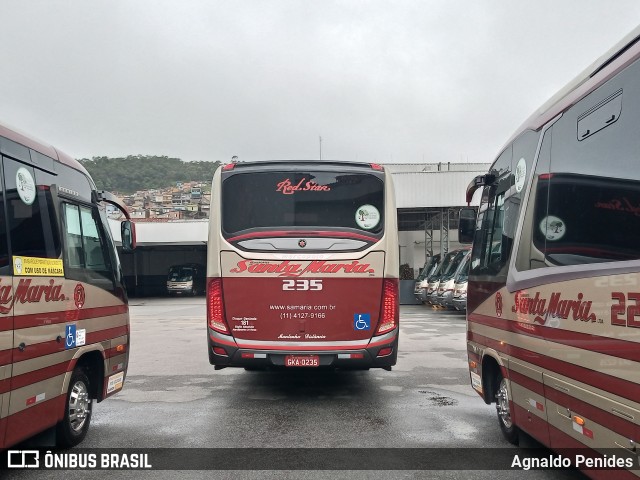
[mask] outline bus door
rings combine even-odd
[[[64,310],[65,298],[59,235],[53,198],[50,187],[55,176],[26,164],[4,157],[3,162],[4,187],[11,258],[8,268],[12,276],[12,291],[0,291],[0,305],[5,308],[10,307],[14,316],[13,353],[7,426],[6,443],[13,444],[57,423],[62,413],[61,395],[62,385],[67,366],[60,357],[58,364],[52,358],[64,351],[57,310]]]

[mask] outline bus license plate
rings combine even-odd
[[[319,355],[285,355],[285,367],[319,367]]]

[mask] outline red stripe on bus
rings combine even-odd
[[[63,418],[66,397],[66,393],[53,398],[43,401],[10,416],[6,417],[7,423],[11,428],[7,428],[5,440],[5,446],[13,445],[32,436],[37,433],[42,431],[47,428],[53,426]]]
[[[40,357],[60,352],[65,351],[64,338],[60,342],[53,340],[36,344],[27,345],[22,352],[19,348],[13,348],[13,362],[15,363]],[[127,325],[122,326],[89,333],[86,336],[86,341],[85,345],[88,345],[110,339],[119,337],[127,334]],[[11,363],[10,360],[6,363]]]
[[[266,350],[289,351],[295,352],[296,351],[316,351],[320,352],[325,351],[347,351],[364,349],[368,346],[366,344],[360,345],[338,346],[321,346],[315,345],[293,346],[271,345],[245,345],[238,343],[239,348],[254,350]]]
[[[536,380],[519,373],[513,370],[509,370],[509,380],[531,391],[544,397],[544,391],[543,384]]]
[[[468,351],[467,353],[468,355],[468,359],[471,361],[475,361],[476,363],[480,364],[480,356],[474,352]]]
[[[373,347],[388,344],[395,342],[395,341],[397,337],[395,336],[389,339],[383,340],[377,342],[373,342],[368,344],[368,347]]]
[[[380,239],[376,237],[359,234],[348,232],[326,231],[317,231],[276,231],[256,232],[240,235],[226,239],[229,242],[234,242],[254,238],[281,237],[306,237],[321,237],[344,238],[356,239],[371,242],[378,242]]]
[[[608,355],[632,361],[640,362],[640,343],[573,331],[554,328],[523,322],[519,322],[475,314],[468,317],[470,322],[487,326],[514,333],[542,339],[568,346],[585,350]]]
[[[590,369],[586,368],[535,352],[503,343],[499,341],[477,334],[473,332],[469,332],[473,340],[480,344],[485,345],[524,361],[571,378],[580,379],[581,382],[588,384],[592,386],[634,401],[640,398],[640,385],[638,384],[615,377]]]
[[[11,381],[11,389],[14,390],[60,375],[66,373],[69,369],[70,362],[65,362],[53,365],[37,370],[13,377]]]
[[[12,363],[12,349],[10,348],[0,351],[0,366],[5,365]]]
[[[127,305],[112,305],[112,306],[67,310],[34,314],[18,315],[14,317],[14,328],[17,329],[27,328],[89,319],[93,318],[104,317],[127,313],[128,309]]]
[[[105,350],[105,358],[109,358],[124,354],[125,354],[127,350],[127,346],[123,343],[123,349],[121,350],[117,350],[117,347],[110,348]]]
[[[93,332],[86,334],[86,344],[91,344],[100,342],[106,340],[117,338],[128,334],[128,325],[123,325],[121,326],[112,328]]]

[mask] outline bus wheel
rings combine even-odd
[[[514,424],[511,415],[509,401],[509,396],[507,382],[500,372],[498,373],[496,381],[497,389],[495,397],[498,420],[501,430],[506,440],[515,445],[518,445],[518,429]]]
[[[82,441],[86,435],[89,428],[91,418],[92,400],[90,397],[90,382],[84,370],[80,368],[76,368],[72,374],[66,398],[64,417],[57,427],[57,435],[58,445],[62,447],[71,447],[76,445]]]

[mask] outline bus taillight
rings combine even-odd
[[[378,335],[383,334],[392,330],[397,327],[399,314],[398,287],[398,280],[394,279],[384,279],[383,290],[383,299],[381,317],[376,333]]]
[[[224,312],[222,294],[222,280],[219,278],[213,278],[208,280],[207,289],[207,312],[208,324],[211,329],[224,334],[229,334],[229,329],[224,318]]]

